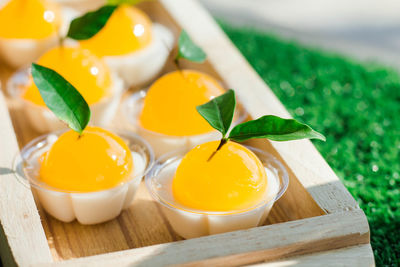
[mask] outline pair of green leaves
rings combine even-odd
[[[63,77],[55,71],[46,67],[33,63],[31,67],[33,80],[39,90],[40,94],[46,105],[57,117],[68,125],[72,129],[81,135],[90,121],[91,113],[89,106],[78,90]],[[94,11],[87,13],[80,17],[76,18],[71,22],[67,35],[67,37],[77,40],[85,40],[91,38],[101,30],[106,24],[108,20],[116,9],[118,4],[126,3],[130,3],[134,4],[142,0],[108,0],[109,4],[102,7]]]
[[[91,113],[89,106],[77,89],[59,74],[55,71],[46,67],[33,63],[31,67],[33,80],[39,90],[40,94],[46,105],[59,119],[63,121],[72,129],[81,135],[90,121]],[[136,3],[142,0],[109,0],[109,4],[102,7],[94,11],[89,12],[80,17],[74,19],[71,23],[66,37],[78,40],[85,40],[91,38],[101,30],[106,24],[108,20],[116,9],[118,4],[127,3]]]
[[[258,119],[242,123],[235,126],[227,136],[229,130],[233,119],[236,102],[235,94],[233,90],[230,90],[222,95],[217,97],[206,103],[197,107],[197,111],[206,119],[211,126],[222,133],[223,137],[221,141],[223,143],[229,140],[240,142],[256,138],[267,138],[276,141],[285,141],[302,139],[306,138],[313,139],[317,139],[325,141],[325,137],[321,134],[315,131],[309,126],[292,119],[285,119],[275,116],[269,115],[261,117]]]

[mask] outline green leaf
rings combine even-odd
[[[264,116],[256,120],[249,121],[238,125],[233,128],[228,138],[235,141],[240,142],[250,139],[257,138],[267,138],[271,140],[278,141],[285,141],[309,138],[310,139],[317,139],[325,141],[325,137],[321,134],[315,131],[307,125],[299,122],[293,119],[284,119],[276,116],[268,115],[269,116]]]
[[[89,122],[91,114],[90,108],[85,100],[77,90],[66,80],[59,74],[53,70],[43,66],[33,63],[32,66],[32,76],[35,84],[39,90],[42,97],[47,107],[61,120],[68,124],[70,128],[81,134]]]
[[[106,5],[94,11],[86,13],[82,16],[74,19],[70,24],[69,31],[68,29],[67,37],[77,40],[84,40],[89,39],[98,33],[106,24],[108,20],[113,13],[117,7],[117,5]]]
[[[206,55],[204,51],[198,46],[193,42],[185,30],[182,30],[179,38],[178,45],[178,55],[177,55],[175,60],[180,60],[178,59],[183,58],[193,62],[199,63],[203,63],[206,59]]]
[[[197,110],[203,118],[205,118],[210,125],[214,128],[222,133],[224,137],[228,131],[231,125],[233,118],[236,102],[235,94],[233,90],[229,90],[228,92],[213,99],[205,104],[196,107]]]

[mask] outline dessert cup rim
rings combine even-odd
[[[160,168],[173,162],[177,159],[182,159],[186,151],[182,149],[172,151],[163,155],[156,160],[153,167],[150,171],[145,177],[145,183],[148,190],[153,199],[165,207],[171,209],[189,213],[191,214],[206,215],[220,216],[235,215],[242,215],[246,213],[275,202],[280,199],[287,189],[289,184],[289,175],[285,167],[276,157],[269,153],[263,150],[251,146],[245,145],[245,147],[256,153],[261,154],[268,159],[268,162],[272,162],[278,166],[278,168],[282,173],[281,175],[277,175],[279,182],[279,189],[275,196],[271,199],[264,199],[252,206],[248,208],[239,210],[227,211],[209,211],[197,210],[189,208],[183,207],[179,207],[170,203],[161,197],[158,193],[153,190],[153,186],[151,184],[153,178],[156,177]]]
[[[41,182],[35,177],[31,177],[25,173],[25,167],[21,165],[25,161],[22,155],[30,149],[34,148],[35,145],[42,141],[46,140],[47,137],[53,134],[59,136],[70,129],[63,129],[38,136],[25,145],[14,157],[12,164],[12,168],[14,176],[20,183],[28,188],[33,187],[40,190],[44,190],[48,192],[59,194],[65,194],[88,195],[105,193],[117,190],[135,180],[146,176],[152,168],[155,162],[155,157],[152,148],[148,142],[139,135],[123,130],[113,130],[112,133],[120,137],[121,135],[128,136],[131,140],[135,140],[135,144],[139,144],[143,148],[145,153],[148,154],[148,161],[144,170],[142,173],[135,175],[113,187],[106,189],[95,191],[85,192],[59,189]],[[130,152],[135,152],[131,148]]]
[[[147,129],[142,126],[138,120],[139,113],[137,114],[130,114],[128,104],[132,102],[136,106],[139,101],[143,101],[147,93],[148,89],[142,89],[131,94],[123,101],[122,105],[123,113],[129,124],[134,126],[134,127],[139,129],[144,132],[149,133],[158,137],[163,138],[170,138],[172,139],[189,138],[207,136],[207,135],[219,132],[216,130],[212,130],[208,132],[199,134],[178,136],[176,135],[170,135],[157,132]],[[244,122],[248,115],[244,108],[240,106],[237,110],[238,110],[238,118],[232,123],[237,124]],[[132,117],[131,115],[136,115]]]

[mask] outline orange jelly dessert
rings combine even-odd
[[[50,186],[60,190],[82,192],[90,192],[103,190],[112,188],[126,181],[133,172],[133,161],[131,152],[123,140],[119,137],[110,132],[98,127],[87,127],[81,136],[76,132],[71,130],[61,135],[48,151],[39,158],[40,165],[39,176],[41,181]]]
[[[110,72],[107,66],[103,61],[88,50],[77,47],[56,47],[45,53],[40,59],[36,62],[41,65],[52,69],[59,73],[75,87],[81,94],[89,105],[99,102],[102,99],[111,95],[112,84],[112,80]],[[46,106],[35,84],[31,80],[30,84],[24,93],[22,98],[41,106]]]
[[[229,141],[209,160],[210,156],[217,148],[220,141],[212,141],[198,146],[193,149],[183,158],[176,171],[172,185],[173,195],[177,202],[184,206],[197,210],[206,211],[217,211],[221,212],[236,211],[245,209],[249,209],[261,202],[266,197],[267,191],[267,176],[263,165],[254,153],[245,147],[237,143]]]
[[[89,49],[97,55],[101,57],[106,56],[115,56],[128,54],[141,49],[149,45],[152,40],[152,34],[151,21],[145,13],[135,7],[128,5],[120,5],[113,13],[104,27],[96,35],[89,39],[80,42],[80,45],[84,48]]]
[[[196,106],[203,104],[215,97],[224,93],[224,90],[218,82],[209,75],[197,71],[189,70],[182,70],[169,73],[157,80],[150,88],[145,98],[143,109],[139,118],[139,122],[142,127],[148,130],[159,133],[172,136],[189,136],[207,133],[212,131],[213,129],[196,110]]]
[[[0,37],[11,39],[41,39],[49,37],[57,32],[61,24],[60,17],[60,12],[59,7],[49,1],[43,0],[10,0],[0,11]]]

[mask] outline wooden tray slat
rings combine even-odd
[[[18,147],[12,125],[9,117],[5,100],[2,92],[0,90],[0,198],[0,220],[1,224],[0,233],[0,255],[2,260],[5,265],[16,263],[22,266],[32,263],[44,262],[51,261],[51,255],[35,204],[31,191],[16,180],[12,170],[12,162],[18,151]]]
[[[50,266],[87,266],[94,263],[98,266],[108,266],[112,265],[121,266],[163,266],[179,264],[186,266],[222,266],[239,265],[253,263],[263,260],[268,260],[308,253],[368,243],[369,239],[369,228],[362,211],[358,210],[347,214],[334,214],[284,223],[260,227],[247,230],[210,236],[178,242],[164,244],[106,254],[60,262]]]
[[[250,266],[254,267],[282,267],[295,265],[296,267],[300,267],[319,266],[321,263],[324,266],[337,266],[341,265],[345,266],[358,267],[374,266],[374,259],[371,255],[371,245],[362,245],[350,247],[342,249],[333,250],[325,252],[315,253],[296,257],[286,258],[282,260],[275,261],[266,263],[261,263]]]

